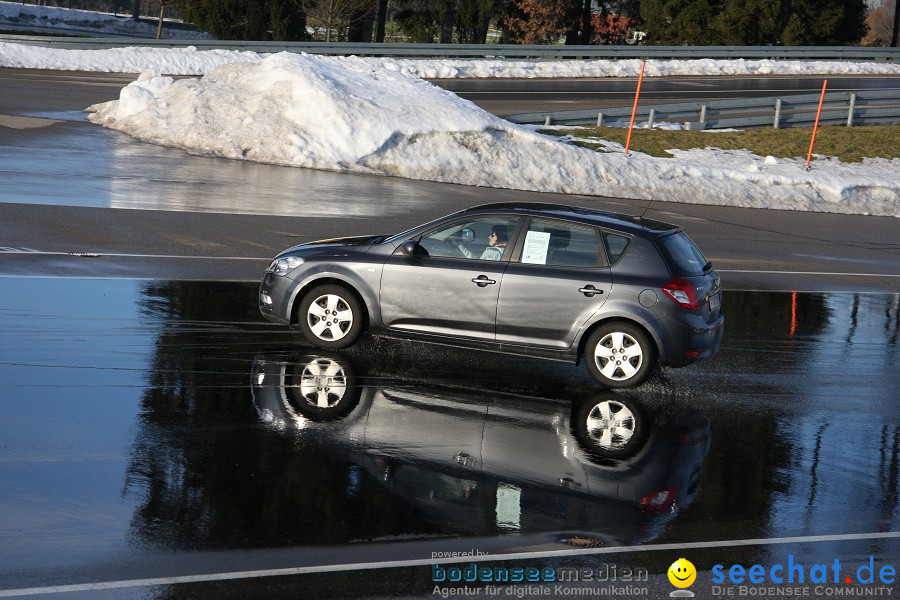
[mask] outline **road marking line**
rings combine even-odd
[[[0,273],[0,278],[56,279],[101,280],[148,281],[163,281],[174,280],[169,276],[164,277],[156,276],[133,276],[111,275],[64,275]],[[202,278],[190,277],[176,277],[175,281],[196,282],[252,283],[259,284],[259,278],[246,278],[236,279],[213,277]],[[784,290],[790,292],[795,290]]]
[[[22,247],[0,247],[0,253],[38,253],[39,251],[34,249]]]
[[[101,258],[105,257],[144,258],[190,259],[234,260],[243,260],[270,261],[272,257],[247,257],[225,256],[185,255],[164,255],[142,254],[120,253],[99,253],[79,251],[60,252],[56,251],[41,251],[23,248],[21,249],[10,249],[0,248],[0,252],[5,252],[34,255],[68,256],[81,257]]]
[[[248,571],[242,571],[115,581],[53,586],[0,590],[0,597],[11,597],[31,595],[182,584],[320,573],[354,571],[423,566],[473,562],[473,556],[464,557],[415,559],[375,562],[341,564]],[[655,544],[634,546],[495,554],[490,554],[476,557],[478,562],[505,561],[599,554],[618,554],[653,551],[674,551],[776,544],[830,542],[843,541],[869,541],[877,539],[900,539],[900,532],[867,533],[828,535],[699,542]]]
[[[847,276],[850,277],[900,277],[900,274],[861,273],[831,272],[805,271],[783,271],[761,270],[747,270],[725,269],[716,269],[717,272],[724,273],[749,273],[772,274],[805,275]]]

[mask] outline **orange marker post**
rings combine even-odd
[[[642,61],[635,97],[631,117],[625,148],[625,155],[629,157],[629,151],[632,134],[639,98],[646,61]]]
[[[828,80],[824,80],[817,112],[807,158],[805,170],[809,171],[813,149],[818,127],[825,96]]]

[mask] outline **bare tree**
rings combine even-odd
[[[893,28],[893,20],[894,7],[887,3],[882,4],[870,10],[867,15],[866,22],[868,30],[866,35],[861,42],[868,46],[886,46],[890,44],[892,38]]]
[[[567,6],[564,0],[517,0],[514,4],[519,13],[510,13],[505,17],[504,22],[514,42],[522,44],[553,44],[568,30],[565,24]]]
[[[299,9],[305,14],[311,23],[318,21],[325,30],[325,42],[338,41],[347,38],[347,32],[353,23],[360,19],[367,19],[376,6],[373,0],[293,0]]]
[[[179,0],[160,0],[160,10],[158,20],[158,25],[156,35],[156,39],[161,39],[164,15],[167,8],[172,7],[178,7],[181,5]]]

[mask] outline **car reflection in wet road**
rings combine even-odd
[[[900,414],[898,410],[900,299],[897,295],[810,294],[726,292],[722,302],[730,324],[720,355],[702,365],[670,371],[627,393],[604,392],[576,365],[375,338],[335,355],[322,355],[300,342],[299,336],[262,322],[256,310],[256,284],[5,277],[0,295],[0,590],[196,575],[198,583],[134,583],[105,597],[294,597],[301,584],[311,597],[396,593],[430,596],[427,567],[371,571],[355,577],[321,574],[203,583],[208,574],[393,560],[427,560],[435,550],[479,549],[487,552],[639,544],[669,544],[900,531]],[[848,543],[828,538],[789,546],[794,558],[891,560],[900,557],[897,538]],[[689,556],[704,578],[726,550],[743,564],[784,562],[787,545],[732,547],[725,544]],[[676,556],[672,549],[655,562],[648,551],[619,555],[619,564],[646,565],[661,575]]]
[[[323,445],[356,465],[445,534],[477,535],[542,531],[577,531],[580,538],[606,545],[633,544],[654,539],[665,522],[689,505],[698,489],[701,465],[709,447],[709,421],[688,407],[672,416],[649,411],[633,400],[613,393],[599,393],[566,404],[498,394],[398,384],[386,386],[379,377],[370,385],[362,385],[361,366],[341,355],[320,352],[282,358],[266,356],[257,360],[253,370],[254,403],[262,421],[274,430],[296,436],[301,444]]]

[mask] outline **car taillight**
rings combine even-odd
[[[655,513],[663,513],[671,510],[675,502],[677,494],[677,488],[671,487],[651,493],[640,500],[640,508],[648,512]]]
[[[677,304],[682,307],[694,310],[700,309],[701,304],[695,287],[686,279],[679,277],[674,277],[671,281],[661,288],[664,293]]]

